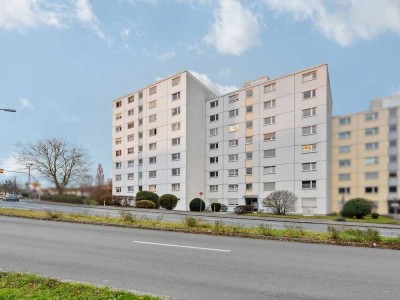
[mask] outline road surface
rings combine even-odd
[[[372,249],[258,240],[133,229],[24,219],[7,217],[0,217],[0,271],[30,272],[61,279],[88,282],[100,285],[106,285],[120,289],[132,290],[180,299],[360,299],[399,299],[400,291],[400,252],[392,250]]]

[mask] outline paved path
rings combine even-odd
[[[355,299],[399,299],[400,291],[400,252],[392,250],[331,246],[210,236],[77,224],[5,217],[0,217],[0,270],[27,272],[31,272],[66,280],[74,280],[161,295],[175,299]]]

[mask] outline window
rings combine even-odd
[[[209,145],[209,149],[212,150],[218,149],[218,143],[210,143]]]
[[[397,162],[397,155],[390,155],[389,158],[389,162]]]
[[[149,171],[149,178],[156,178],[156,171]]]
[[[171,169],[171,175],[174,176],[180,176],[180,168],[175,168]]]
[[[339,118],[339,125],[344,126],[342,125],[347,125],[351,124],[351,117],[342,117],[344,118]]]
[[[341,194],[350,194],[350,187],[342,187],[338,188],[338,193]]]
[[[115,167],[117,169],[123,168],[122,167],[122,163],[120,162],[116,162]]]
[[[209,174],[210,178],[217,178],[218,176],[218,171],[213,171],[209,172]]]
[[[351,147],[350,145],[346,145],[344,146],[340,146],[339,149],[339,153],[349,153],[351,151]]]
[[[134,173],[128,173],[127,176],[128,181],[129,180],[133,180],[134,178]]]
[[[275,124],[275,116],[271,116],[271,117],[264,118],[264,125],[268,125]]]
[[[212,115],[208,118],[210,118],[210,122],[213,122],[218,121],[218,114],[214,114],[216,115]]]
[[[155,127],[154,129],[150,129],[149,132],[149,136],[155,136],[157,134],[157,130]]]
[[[122,101],[117,101],[116,104],[116,108],[118,108],[122,106]]]
[[[172,94],[172,101],[179,100],[180,98],[180,92],[175,92],[177,93]]]
[[[238,205],[238,199],[230,199],[232,198],[228,199],[228,204],[229,206]]]
[[[347,159],[342,159],[344,160],[339,160],[338,162],[338,166],[341,167],[347,167],[351,166],[351,160]]]
[[[132,186],[128,186],[127,189],[128,194],[129,193],[133,193],[134,191],[134,187]]]
[[[378,189],[379,191],[378,187],[374,186],[370,187],[368,186],[366,187],[365,188],[365,193],[378,193]]]
[[[149,109],[152,109],[156,107],[157,105],[157,104],[156,100],[149,102],[148,105]]]
[[[140,154],[143,150],[143,147],[144,146],[140,145],[138,147],[138,151]]]
[[[276,139],[276,133],[274,132],[272,133],[270,133],[264,134],[264,141],[275,141]]]
[[[127,149],[127,153],[129,154],[133,154],[134,152],[134,147],[131,147]]]
[[[115,189],[116,193],[121,193],[122,192],[122,188],[120,187],[116,187]]]
[[[130,129],[134,128],[134,122],[130,122],[127,124],[127,128]]]
[[[389,117],[397,117],[397,108],[390,108],[389,111]]]
[[[310,135],[315,134],[317,133],[316,128],[317,128],[315,124],[314,126],[310,126],[304,127],[302,129],[302,133],[303,137],[305,135]]]
[[[312,107],[314,108],[304,109],[302,112],[303,118],[305,118],[315,116],[317,115],[316,111],[316,107]]]
[[[239,96],[240,95],[237,94],[229,96],[229,103],[231,103],[235,102],[239,100]]]
[[[115,130],[117,133],[122,131],[122,126],[117,126],[115,129]]]
[[[232,125],[228,126],[228,132],[235,132],[239,130],[239,125],[235,124],[236,125]]]
[[[123,119],[122,118],[122,114],[120,113],[116,115],[115,120]]]
[[[253,158],[253,153],[251,152],[246,152],[246,160],[252,160]]]
[[[265,175],[270,174],[275,174],[276,172],[276,166],[265,166],[264,169],[264,173]]]
[[[176,77],[171,80],[172,84],[172,86],[178,85],[180,82],[180,76],[178,77]]]
[[[138,94],[138,99],[142,99],[143,97],[143,91],[139,91]]]
[[[134,167],[134,160],[128,160],[128,166],[129,168]]]
[[[218,100],[213,100],[215,101],[211,101],[210,104],[209,102],[210,108],[214,108],[218,107]]]
[[[176,131],[180,130],[180,122],[175,122],[177,123],[172,123],[171,125],[171,129],[172,131]]]
[[[127,100],[128,104],[134,102],[134,95],[130,96],[129,96]]]
[[[228,171],[228,176],[231,177],[237,177],[238,175],[238,169],[231,169],[229,170]]]
[[[392,147],[397,147],[397,140],[390,140],[389,142],[389,146]]]
[[[157,115],[155,114],[151,115],[149,117],[149,123],[155,122],[157,118]]]
[[[310,162],[312,163],[302,163],[302,171],[315,171],[316,169],[316,164],[318,163],[314,162]]]
[[[115,180],[117,181],[121,181],[122,180],[122,176],[119,174],[115,176]]]
[[[141,118],[139,119],[138,120],[138,125],[141,126],[143,125],[143,119]]]
[[[316,189],[316,180],[309,180],[307,181],[302,181],[302,189]]]
[[[253,121],[246,121],[246,129],[254,128],[253,127]]]
[[[238,139],[233,139],[228,141],[229,147],[233,147],[238,146]]]
[[[252,144],[253,142],[253,137],[251,136],[247,136],[245,140],[246,144]]]
[[[157,160],[156,156],[152,157],[149,157],[149,164],[155,164]]]
[[[149,150],[155,150],[156,148],[156,143],[150,143],[149,146]]]
[[[238,191],[238,184],[229,184],[228,187],[228,191],[230,192],[234,192]]]
[[[180,138],[173,138],[172,141],[172,146],[176,146],[180,145]]]
[[[138,174],[138,178],[141,179],[143,178],[143,172],[139,172]]]
[[[275,189],[275,182],[265,182],[263,185],[263,190],[266,191],[274,191]]]
[[[143,159],[139,159],[138,161],[138,165],[141,166],[143,165]]]
[[[263,155],[265,158],[270,157],[275,157],[276,155],[276,149],[267,149],[269,150],[264,150]]]
[[[365,143],[365,150],[374,150],[378,149],[379,145],[379,143],[377,142],[372,142],[368,143]]]
[[[265,101],[264,104],[264,109],[267,109],[274,108],[276,104],[276,100],[275,99],[273,100]]]
[[[252,113],[253,111],[253,106],[251,105],[247,106],[246,107],[246,113]]]
[[[149,185],[149,191],[152,192],[156,192],[156,185]]]
[[[397,193],[397,186],[389,186],[389,193]]]
[[[314,90],[311,90],[303,92],[303,100],[311,99],[312,98],[316,97],[316,89],[312,89]]]
[[[246,186],[246,190],[250,191],[253,190],[253,186],[252,183],[247,183]]]
[[[367,165],[371,165],[378,164],[378,157],[367,157],[365,158],[364,159],[364,164]]]
[[[246,92],[246,98],[249,98],[253,96],[253,90],[251,89],[247,89]]]
[[[121,150],[117,150],[116,152],[115,150],[115,155],[117,156],[121,156],[122,155],[122,151]]]
[[[212,192],[218,192],[218,185],[210,185],[209,187],[209,191]]]
[[[397,172],[390,172],[389,174],[389,178],[397,178]]]
[[[378,179],[379,177],[379,173],[377,172],[367,172],[364,174],[364,178],[367,180],[374,179]]]
[[[228,154],[228,158],[229,162],[239,161],[238,160],[238,154],[230,154],[229,156]]]
[[[317,144],[304,144],[306,145],[302,145],[302,153],[312,153],[316,152]]]
[[[157,91],[157,86],[155,86],[150,88],[149,89],[149,95],[152,95],[156,93]]]
[[[351,138],[351,132],[349,131],[347,132],[339,132],[338,135],[339,139],[347,139]]]
[[[368,136],[377,135],[379,132],[379,128],[377,127],[372,127],[374,128],[369,128],[365,129],[365,135]]]
[[[271,83],[264,86],[264,93],[266,93],[271,92],[276,90],[276,83]]]
[[[180,153],[174,153],[172,154],[171,155],[171,160],[174,161],[179,161],[180,159]]]
[[[115,144],[118,145],[122,143],[122,138],[116,138],[115,140]]]
[[[180,184],[178,183],[173,183],[175,184],[171,184],[171,190],[174,191],[180,191]]]
[[[310,81],[316,79],[317,79],[317,71],[311,71],[313,72],[306,73],[302,75],[302,82],[305,82]]]
[[[229,117],[235,117],[239,115],[239,110],[237,109],[233,109],[235,110],[230,110],[229,113]]]
[[[375,112],[371,113],[366,113],[365,116],[365,121],[370,121],[379,119],[378,118],[378,112]]]
[[[246,175],[252,175],[253,174],[252,170],[254,169],[251,168],[246,168]]]
[[[342,173],[338,174],[338,180],[341,181],[346,181],[351,180],[351,174],[349,173]]]
[[[174,107],[176,108],[172,108],[172,116],[175,116],[180,114],[180,107]]]
[[[397,130],[397,124],[393,124],[389,126],[389,131],[392,132],[396,132]]]
[[[218,128],[214,128],[209,130],[210,134],[210,136],[217,136],[218,134]]]
[[[141,105],[138,106],[138,111],[139,113],[143,112],[143,106]]]
[[[218,156],[214,157],[210,157],[209,159],[211,165],[212,164],[218,163]]]

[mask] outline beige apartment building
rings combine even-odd
[[[332,127],[332,188],[331,195],[332,211],[339,212],[345,201],[353,198],[360,197],[373,201],[375,209],[379,214],[388,214],[393,213],[393,203],[400,203],[399,190],[399,149],[398,145],[399,135],[399,119],[400,95],[396,95],[371,101],[369,110],[362,112],[334,117]]]

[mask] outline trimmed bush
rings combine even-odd
[[[371,215],[372,219],[378,219],[380,215],[378,214],[380,213],[372,213]]]
[[[179,199],[174,195],[170,194],[164,194],[159,198],[159,202],[160,206],[168,210],[173,210],[176,206],[178,202]]]
[[[147,200],[151,201],[155,204],[155,208],[159,208],[160,207],[159,202],[159,196],[155,193],[147,191],[139,191],[136,195],[136,201]]]
[[[139,200],[141,201],[137,201],[135,205],[136,208],[145,208],[154,209],[155,207],[155,206],[154,202],[153,202],[149,200]]]
[[[245,214],[252,212],[253,212],[253,207],[254,209],[253,205],[239,205],[234,208],[234,213],[238,215]]]
[[[371,212],[372,206],[371,208],[371,203],[365,199],[361,198],[356,198],[350,200],[346,202],[341,213],[343,217],[351,218],[356,217],[357,219],[361,219],[370,214]]]
[[[204,211],[205,209],[205,203],[202,199],[198,198],[194,198],[190,203],[189,205],[190,211]]]
[[[56,202],[74,204],[85,204],[86,200],[86,198],[82,196],[70,195],[64,194],[66,195],[54,195],[46,194],[48,195],[43,195],[41,196],[41,200],[46,201]]]
[[[221,204],[219,203],[212,203],[211,206],[211,210],[214,212],[220,212],[221,208]]]

